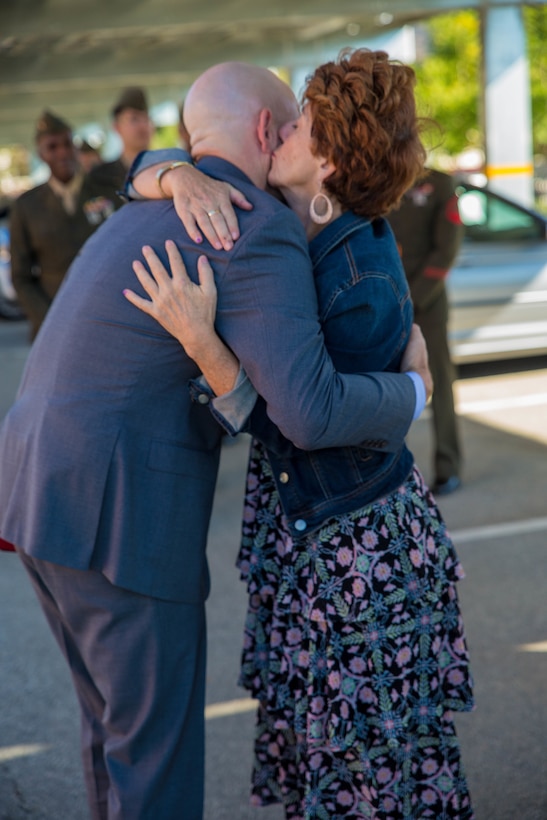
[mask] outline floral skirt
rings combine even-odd
[[[469,661],[455,584],[464,575],[436,503],[416,468],[406,482],[388,497],[352,513],[331,519],[308,537],[294,542],[286,526],[268,462],[259,444],[252,443],[245,503],[242,546],[237,564],[250,592],[240,683],[259,700],[252,792],[253,805],[282,802],[289,820],[348,818],[384,820],[420,820],[424,818],[469,820],[473,814],[451,713],[473,709]]]

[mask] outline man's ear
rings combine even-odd
[[[274,123],[272,113],[269,109],[265,108],[260,111],[257,126],[257,138],[262,152],[267,153],[271,153],[277,146],[277,135],[275,132]]]

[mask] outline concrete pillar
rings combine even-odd
[[[486,140],[486,174],[489,186],[494,190],[527,205],[533,204],[533,166],[529,70],[526,52],[526,41],[521,7],[506,5],[495,7],[487,7],[483,12],[484,119]]]

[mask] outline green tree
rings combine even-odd
[[[530,69],[534,149],[535,153],[545,155],[547,151],[547,51],[546,47],[547,39],[547,5],[524,7],[524,18],[528,42],[528,52]]]
[[[151,147],[154,149],[158,149],[174,147],[179,145],[179,136],[177,124],[157,128],[152,139]]]
[[[443,137],[433,131],[433,148],[441,141],[440,150],[453,155],[470,145],[482,147],[484,142],[480,117],[481,42],[479,13],[472,11],[460,11],[431,18],[420,27],[420,39],[424,40],[424,55],[419,57],[415,66],[417,77],[417,96],[420,113],[435,120],[441,127]],[[547,6],[524,7],[524,21],[527,37],[531,82],[534,152],[541,153],[547,147],[547,51],[545,47],[547,31]]]
[[[425,57],[416,64],[417,83],[416,92],[419,111],[423,116],[432,118],[441,127],[442,135],[434,131],[430,137],[433,141],[432,149],[438,146],[447,154],[456,154],[469,144],[471,136],[477,133],[479,117],[480,43],[479,17],[474,11],[465,11],[436,17],[424,24],[421,32],[425,40]]]

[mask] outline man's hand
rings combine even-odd
[[[419,374],[423,380],[426,391],[427,401],[431,398],[433,391],[433,382],[430,370],[429,371],[427,348],[422,332],[417,324],[413,324],[410,337],[402,359],[401,368],[401,372],[413,371]]]

